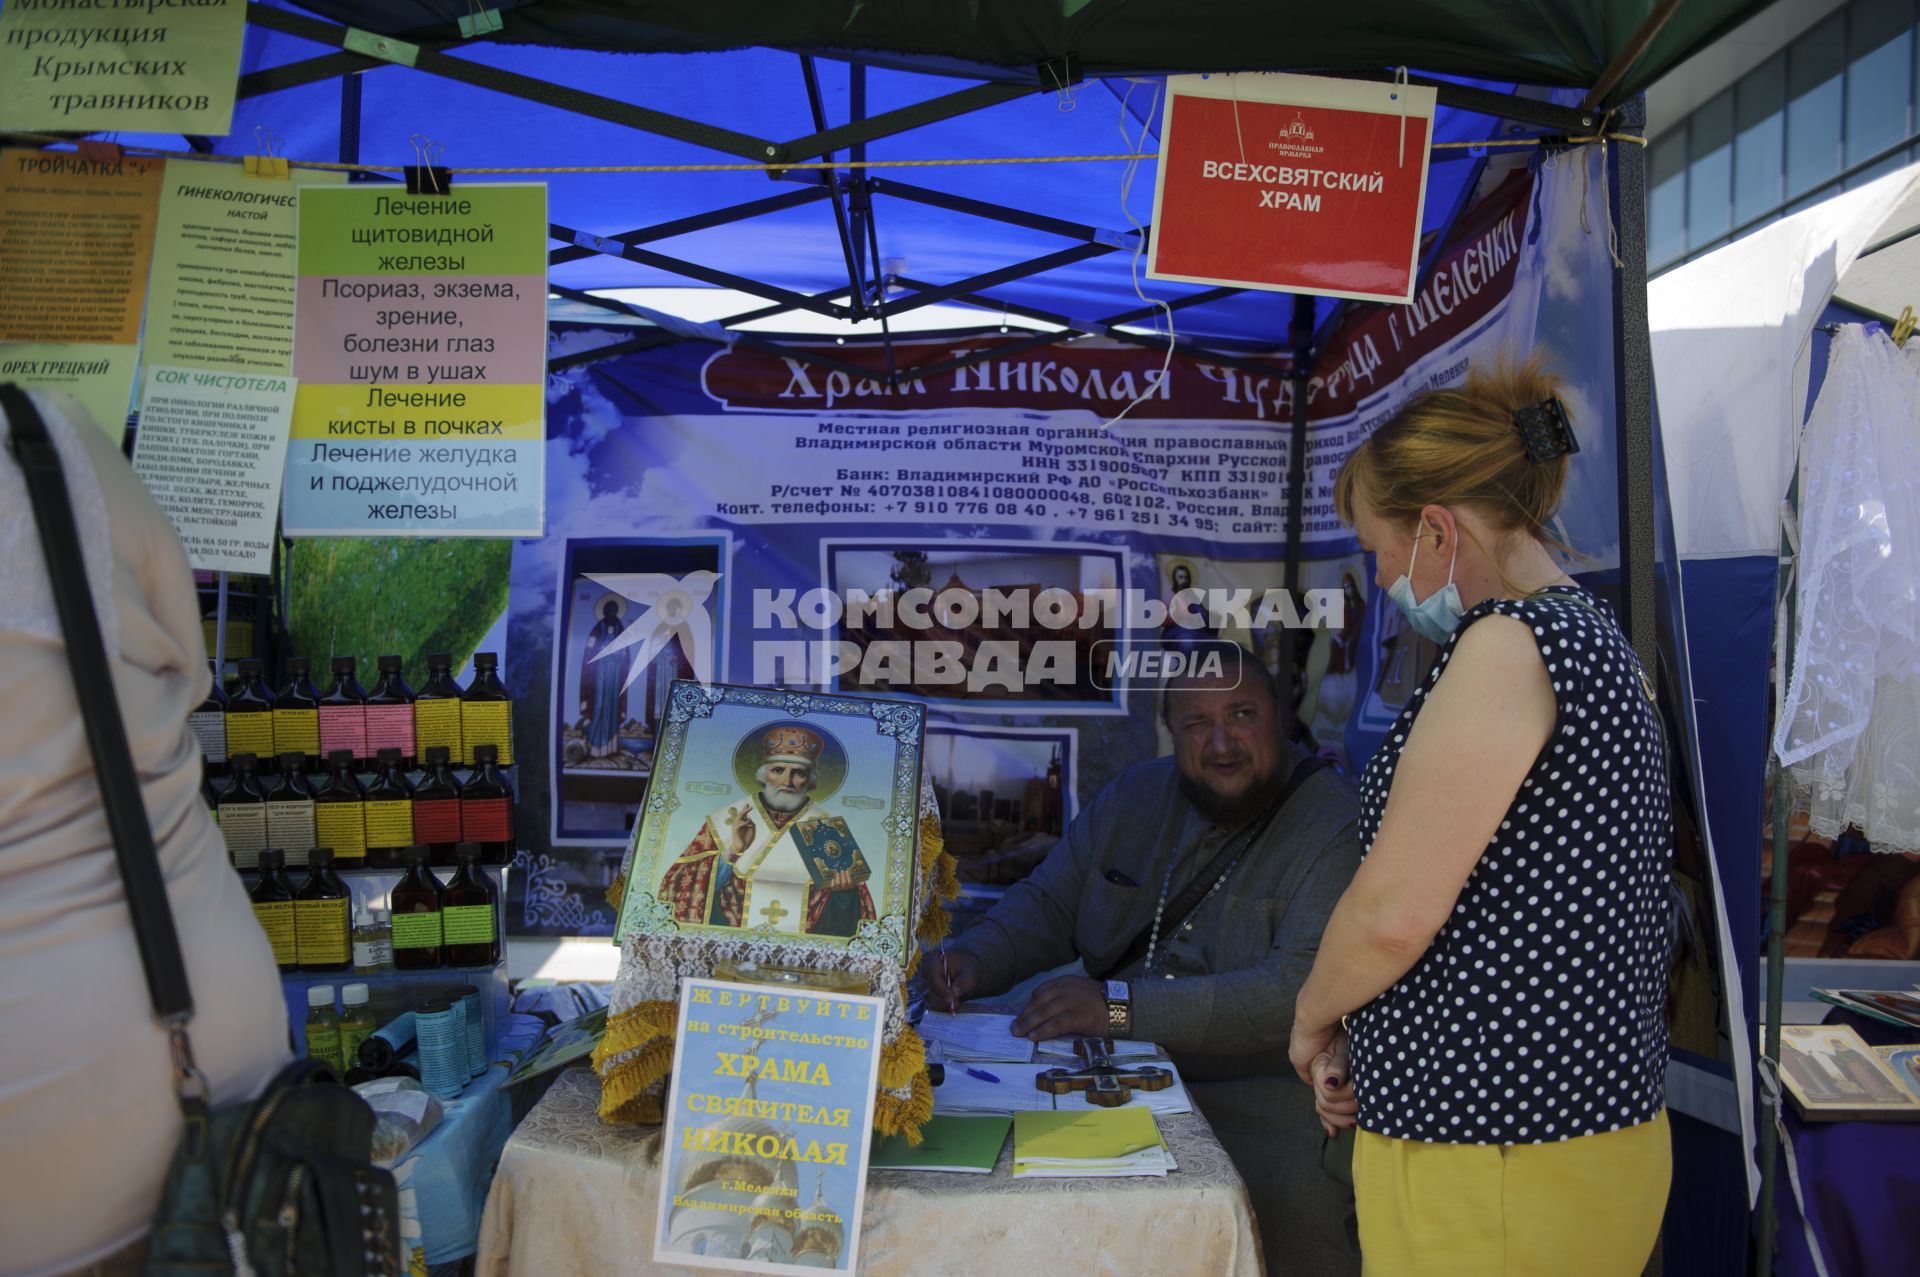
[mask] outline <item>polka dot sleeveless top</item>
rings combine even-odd
[[[1371,850],[1401,750],[1425,700],[1466,628],[1495,611],[1530,625],[1556,697],[1556,726],[1430,949],[1397,983],[1348,1019],[1361,1128],[1392,1138],[1471,1144],[1535,1144],[1619,1129],[1652,1119],[1663,1106],[1666,1057],[1666,913],[1670,817],[1662,738],[1633,650],[1602,605],[1578,587],[1552,587],[1523,600],[1492,599],[1470,610],[1361,776],[1361,841]]]

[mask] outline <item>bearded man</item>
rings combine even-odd
[[[878,917],[866,884],[872,873],[843,817],[819,809],[812,800],[825,739],[807,728],[785,723],[766,731],[761,742],[761,763],[754,776],[760,790],[711,814],[680,857],[663,873],[657,898],[669,905],[676,921],[737,928],[769,926],[777,933],[852,937],[861,921]]]
[[[935,1008],[956,1009],[961,998],[997,995],[1032,976],[1079,960],[1087,974],[1063,975],[1038,985],[1012,1029],[1036,1041],[1058,1035],[1147,1039],[1165,1048],[1248,1186],[1269,1271],[1293,1274],[1358,1274],[1360,1257],[1350,1238],[1353,1194],[1323,1173],[1313,1091],[1294,1076],[1286,1055],[1294,1000],[1313,963],[1325,922],[1359,865],[1358,801],[1343,779],[1290,741],[1274,679],[1264,664],[1234,644],[1215,639],[1196,648],[1201,672],[1168,683],[1161,706],[1176,752],[1120,773],[1078,816],[1040,866],[946,948],[924,962]]]

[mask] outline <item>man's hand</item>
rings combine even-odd
[[[1358,1104],[1352,1080],[1348,1038],[1343,1032],[1336,1035],[1328,1050],[1316,1055],[1310,1063],[1311,1081],[1314,1089],[1316,1109],[1324,1131],[1329,1138],[1336,1136],[1339,1131],[1357,1125]]]
[[[973,959],[964,952],[949,952],[944,948],[922,954],[921,969],[926,975],[931,996],[930,1005],[935,1009],[957,1012],[961,1003],[975,991],[979,982],[978,971]]]
[[[1087,977],[1069,976],[1054,979],[1039,986],[1011,1027],[1012,1034],[1038,1041],[1059,1036],[1107,1037],[1110,1032],[1104,984]]]
[[[737,857],[752,845],[757,835],[757,827],[752,817],[752,810],[749,805],[729,809],[728,820],[732,845],[730,849],[731,856]]]
[[[1338,1023],[1316,1028],[1306,1026],[1297,1018],[1291,1029],[1289,1059],[1301,1080],[1313,1086],[1312,1067],[1316,1057],[1331,1051],[1335,1037],[1344,1037]]]

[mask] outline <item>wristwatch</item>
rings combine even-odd
[[[1131,1033],[1131,1004],[1130,987],[1127,982],[1118,980],[1106,980],[1105,985],[1105,997],[1108,1015],[1108,1037],[1117,1039],[1128,1038]]]

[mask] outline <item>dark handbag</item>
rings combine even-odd
[[[282,1277],[400,1277],[398,1192],[392,1173],[371,1164],[373,1114],[362,1098],[333,1080],[327,1064],[309,1059],[294,1061],[251,1103],[212,1109],[208,1081],[195,1064],[187,1029],[194,1007],[142,794],[113,689],[59,457],[36,409],[17,385],[0,385],[0,405],[10,426],[8,445],[26,482],[75,676],[74,682],[156,1019],[168,1032],[184,1131],[164,1185],[147,1250],[146,1272],[167,1277],[200,1277],[217,1270]]]

